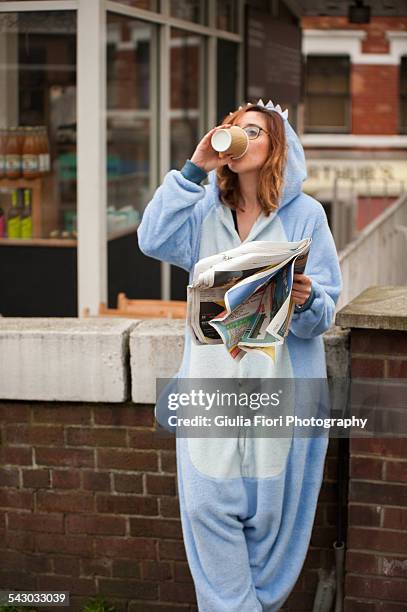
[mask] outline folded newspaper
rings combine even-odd
[[[231,357],[239,361],[248,351],[258,351],[275,360],[275,346],[282,344],[287,335],[295,304],[291,298],[293,275],[304,271],[312,239],[307,238],[297,242],[252,241],[230,250],[199,260],[195,266],[192,282],[187,288],[187,320],[195,344],[224,344]]]

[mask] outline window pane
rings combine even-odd
[[[308,75],[307,80],[307,93],[317,94],[322,93],[337,93],[341,94],[346,93],[349,79],[347,74],[336,73],[334,72],[330,74],[325,74],[317,73]]]
[[[1,119],[0,158],[0,206],[4,212],[4,223],[0,225],[3,238],[76,238],[76,14],[69,11],[6,13],[0,14],[0,115]]]
[[[217,0],[216,7],[217,12],[217,16],[216,27],[220,29],[233,32],[237,32],[237,3],[233,0]]]
[[[306,61],[305,88],[305,131],[346,131],[350,125],[347,110],[350,103],[349,83],[350,77],[350,69],[349,56],[307,56]]]
[[[199,0],[170,0],[170,12],[171,16],[188,21],[191,21],[197,23],[206,24],[206,18],[205,11],[207,3]]]
[[[218,39],[217,76],[217,117],[218,123],[222,121],[225,116],[230,112],[234,111],[238,106],[236,98],[237,83],[238,55],[238,44],[229,41]]]
[[[202,73],[203,40],[200,36],[176,29],[171,29],[170,84],[171,96],[170,123],[171,145],[171,168],[180,169],[184,164],[186,159],[190,158],[200,138],[204,132],[204,93],[201,89]]]
[[[310,93],[347,93],[349,90],[349,59],[338,57],[316,57],[308,56],[306,64],[306,91]]]
[[[344,128],[347,124],[347,99],[345,98],[326,96],[320,96],[316,97],[311,97],[307,98],[305,121],[306,121],[306,129],[319,128]]]
[[[108,158],[108,228],[110,235],[116,231],[131,228],[137,223],[150,196],[151,166],[150,161],[151,125],[151,49],[154,26],[138,20],[119,15],[108,13],[107,22],[107,118]]]

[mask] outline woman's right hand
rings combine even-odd
[[[213,149],[211,143],[211,138],[214,132],[220,129],[230,128],[232,125],[226,124],[224,125],[217,126],[208,132],[202,139],[197,146],[190,160],[192,162],[203,170],[208,173],[212,170],[227,164],[231,159],[231,155],[224,155],[220,156],[218,152]]]

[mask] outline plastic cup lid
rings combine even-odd
[[[229,147],[231,143],[231,136],[228,130],[218,130],[212,135],[211,142],[212,145],[215,150],[221,152],[226,151]]]

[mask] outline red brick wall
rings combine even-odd
[[[2,402],[0,408],[0,584],[3,589],[50,589],[71,591],[72,610],[79,610],[90,596],[100,593],[115,605],[118,611],[139,612],[197,610],[194,588],[186,560],[178,509],[174,438],[157,436],[153,429],[153,411],[151,406],[62,404]],[[333,565],[332,543],[335,539],[336,496],[335,492],[337,440],[331,439],[325,469],[325,481],[322,488],[310,547],[303,571],[284,610],[311,610],[318,578],[317,569],[322,566],[329,568]]]
[[[350,444],[349,521],[346,562],[345,601],[345,612],[398,612],[406,609],[407,592],[407,441],[403,438],[372,437],[368,438],[352,438]],[[395,331],[352,329],[351,336],[352,377],[367,378],[407,378],[407,333]]]
[[[352,134],[397,134],[399,122],[399,65],[373,65],[353,64],[351,70],[351,86]]]

